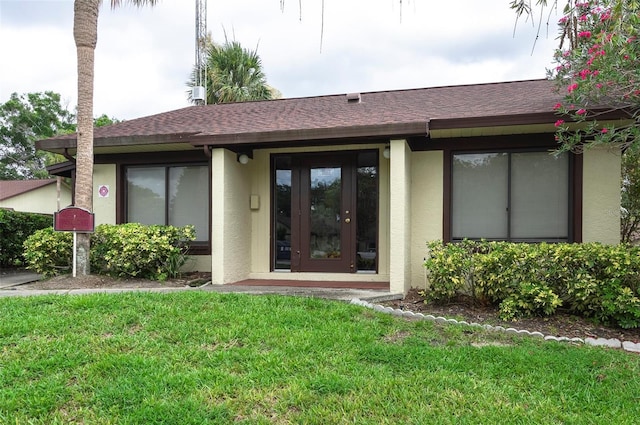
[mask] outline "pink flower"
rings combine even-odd
[[[566,121],[559,119],[561,120],[557,120],[554,125],[556,126],[554,127],[559,127],[563,125],[565,122]]]
[[[608,129],[605,127],[606,128],[602,128],[601,133],[604,134],[608,133]]]
[[[579,17],[579,21],[582,22],[586,22],[588,18],[588,16],[586,15],[582,15]]]
[[[553,109],[556,110],[560,109],[561,107],[562,109],[562,104],[560,103],[556,103],[558,104],[554,105]]]
[[[586,110],[581,108],[582,109],[579,109],[576,113],[576,114],[581,115],[582,115],[586,114]]]
[[[604,86],[600,83],[597,83],[596,86],[599,90],[600,89]]]
[[[587,76],[591,74],[591,71],[588,69],[584,69],[579,72],[579,75],[583,81],[584,80],[588,77]]]
[[[589,31],[582,31],[578,33],[578,37],[581,38],[590,38],[591,36],[591,32]]]
[[[570,93],[577,89],[579,84],[575,83],[571,85],[567,88],[568,93]]]
[[[568,17],[567,16],[563,16],[563,17],[559,19],[559,23],[562,24],[566,23],[568,21]]]

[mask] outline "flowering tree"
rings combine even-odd
[[[640,2],[633,0],[603,0],[577,1],[569,0],[560,21],[561,43],[555,55],[557,66],[553,74],[560,90],[565,92],[564,102],[556,105],[556,109],[567,117],[566,121],[572,121],[582,124],[569,126],[563,119],[556,122],[558,139],[564,150],[578,151],[589,145],[607,143],[620,143],[624,148],[640,143],[640,65],[639,61],[640,43],[638,37],[640,29]]]
[[[564,94],[564,102],[556,104],[556,109],[563,116],[556,122],[557,136],[561,150],[579,152],[592,145],[617,143],[623,147],[622,169],[621,236],[623,241],[630,242],[637,237],[640,221],[640,66],[639,58],[640,48],[640,2],[636,0],[561,0],[566,2],[560,22],[559,47],[554,58],[558,66],[550,74],[556,81],[560,92]],[[537,17],[542,24],[545,8],[558,9],[558,0],[536,0],[535,6],[528,0],[512,0],[511,5],[518,16]]]
[[[567,119],[582,124],[569,126],[564,120],[557,120],[557,136],[563,150],[581,151],[585,146],[610,143],[620,144],[624,150],[622,165],[621,233],[623,242],[631,242],[636,237],[640,224],[640,136],[640,64],[639,60],[640,44],[638,37],[640,29],[640,2],[632,0],[594,0],[569,2],[560,21],[561,35],[561,44],[555,55],[556,62],[555,77],[560,90],[565,90],[565,98],[563,103],[556,105],[558,111],[567,115]],[[611,121],[611,116],[622,120]]]

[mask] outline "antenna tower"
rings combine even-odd
[[[195,86],[192,92],[192,98],[198,106],[206,104],[206,51],[207,29],[207,0],[196,0],[195,33]]]

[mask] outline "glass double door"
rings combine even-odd
[[[275,270],[289,270],[295,272],[332,272],[349,273],[359,271],[375,272],[376,268],[377,220],[377,154],[373,151],[326,154],[291,155],[277,157],[274,161],[275,174],[274,197],[274,225],[273,266]]]

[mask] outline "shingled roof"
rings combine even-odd
[[[555,121],[553,107],[562,97],[554,91],[554,82],[546,80],[523,81],[361,93],[238,103],[188,107],[95,129],[94,142],[95,147],[154,144],[187,143],[193,146],[231,146],[236,145],[336,139],[357,139],[379,137],[427,136],[430,129],[438,129],[550,123]],[[47,150],[75,149],[76,135],[72,134],[37,142],[37,148]]]
[[[34,180],[15,180],[11,181],[5,180],[0,180],[0,201],[11,198],[15,196],[23,194],[47,185],[56,183],[56,179],[38,179]]]

